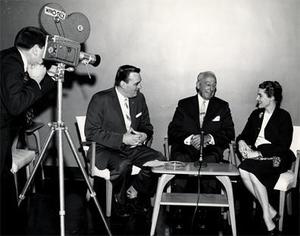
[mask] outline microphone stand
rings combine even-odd
[[[205,167],[207,166],[207,163],[203,161],[203,156],[204,140],[204,132],[205,131],[201,130],[200,135],[200,149],[199,160],[198,160],[194,162],[194,166],[197,167],[199,166],[200,169],[202,167],[200,166]]]
[[[207,163],[203,161],[203,157],[204,139],[204,132],[202,128],[201,127],[200,138],[200,147],[199,160],[195,161],[194,164],[195,167],[198,167],[198,171],[197,178],[198,182],[197,193],[197,197],[196,206],[194,212],[193,220],[192,221],[192,226],[194,223],[194,218],[198,208],[200,195],[201,190],[200,189],[200,172],[202,167],[206,167],[207,165]]]

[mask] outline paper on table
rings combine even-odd
[[[166,162],[165,161],[153,160],[154,161],[149,161],[143,164],[145,165],[142,166],[150,167],[154,167],[163,166]]]

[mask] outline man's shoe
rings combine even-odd
[[[114,200],[114,208],[116,216],[123,218],[129,217],[130,216],[130,212],[128,206],[126,204],[122,204],[118,195],[119,194],[114,194],[113,198]]]
[[[278,236],[279,234],[279,232],[276,226],[273,230],[269,231],[268,232],[268,236]]]
[[[280,219],[280,216],[278,212],[272,219],[273,222],[277,225]]]
[[[133,213],[137,215],[143,215],[147,214],[150,210],[151,206],[152,205],[148,203],[147,199],[140,199],[138,196],[137,198],[131,199],[129,201],[129,206]]]
[[[117,208],[115,208],[115,212],[116,216],[122,218],[126,218],[130,216],[130,214],[129,209],[125,206],[120,206]]]

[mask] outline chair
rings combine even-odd
[[[45,124],[41,123],[36,123],[35,121],[29,128],[24,131],[25,135],[25,147],[23,148],[18,148],[19,137],[21,137],[18,135],[16,136],[13,143],[12,148],[12,163],[11,172],[13,173],[16,190],[16,194],[18,199],[18,192],[19,192],[17,172],[24,167],[26,167],[26,178],[28,179],[33,168],[35,159],[40,153],[40,146],[39,129]],[[35,139],[35,143],[30,142],[29,140],[31,135],[33,135]],[[43,169],[42,172],[43,177],[43,173]]]
[[[295,188],[297,184],[300,156],[300,126],[294,126],[293,137],[292,143],[290,147],[291,150],[295,153],[296,157],[296,159],[292,165],[291,169],[286,172],[281,174],[274,188],[275,190],[279,190],[280,192],[279,207],[279,213],[280,217],[279,222],[279,231],[282,231],[283,227],[283,223],[285,206],[285,199],[287,199],[287,211],[290,216],[292,212],[292,206],[291,189]]]
[[[41,144],[39,131],[44,125],[44,123],[38,122],[33,122],[33,124],[24,131],[25,133],[25,139],[26,145],[29,150],[33,150],[35,151],[37,156],[39,156],[41,153]],[[42,162],[41,165],[41,169],[42,179],[44,180],[45,178],[43,166]]]
[[[105,179],[106,185],[106,216],[109,217],[111,216],[112,194],[113,187],[111,182],[110,179],[110,173],[109,169],[107,169],[99,170],[95,165],[96,144],[97,143],[93,142],[89,145],[86,141],[86,139],[84,131],[86,116],[76,116],[76,120],[80,138],[81,148],[85,157],[86,163],[87,163],[89,178],[90,176],[90,180],[92,187],[94,184],[94,176],[99,177]],[[139,173],[141,169],[133,164],[132,169],[132,175],[135,175]],[[87,155],[86,155],[89,148],[93,148],[92,149],[91,161],[87,161]],[[89,201],[90,196],[88,191],[87,198]]]

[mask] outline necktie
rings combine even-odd
[[[125,98],[124,102],[125,114],[125,124],[128,131],[130,130],[131,126],[131,120],[129,106],[129,102],[128,98]]]
[[[30,107],[30,109],[29,107],[25,113],[25,126],[28,127],[32,125],[34,117],[35,117],[34,112],[32,107]],[[25,84],[30,78],[28,72],[24,72],[24,78]]]
[[[200,128],[202,128],[205,115],[206,111],[206,102],[204,99],[202,103],[201,104],[200,109],[199,113],[200,112],[199,116],[200,124]]]

